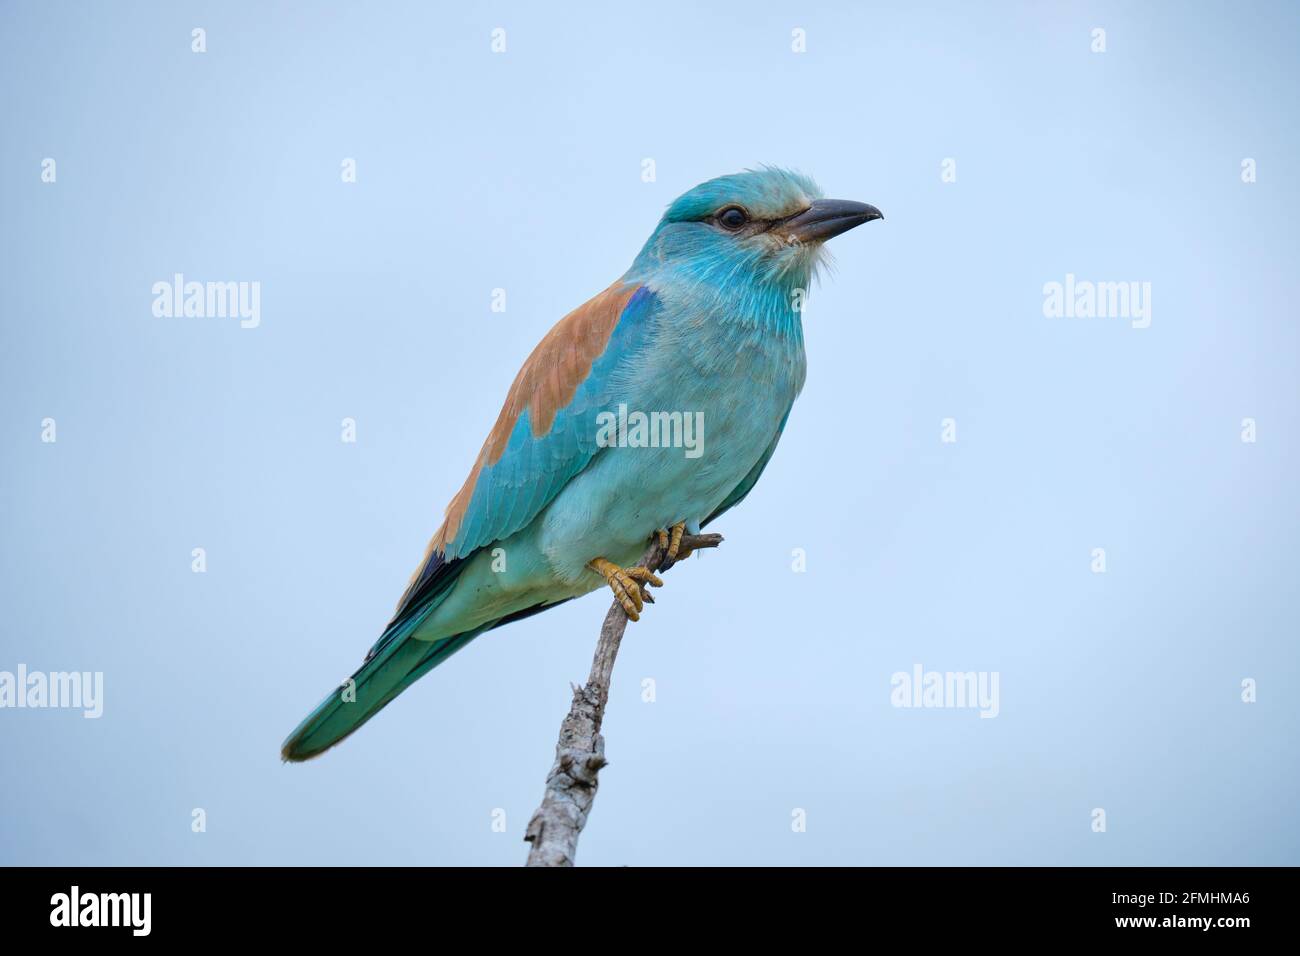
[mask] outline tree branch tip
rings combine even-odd
[[[525,830],[524,841],[531,844],[527,865],[531,867],[573,867],[578,839],[586,824],[598,787],[598,772],[608,765],[601,730],[614,663],[629,619],[619,602],[615,600],[603,620],[588,682],[582,685],[571,684],[573,699],[570,710],[561,725],[555,763],[547,779],[543,800]],[[666,544],[660,544],[657,534],[646,547],[639,566],[652,571],[666,571],[678,561],[668,558]],[[724,542],[723,534],[715,533],[681,535],[678,554],[686,558],[694,552],[718,547]],[[648,588],[640,586],[646,603],[656,603]]]

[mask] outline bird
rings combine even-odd
[[[624,276],[561,319],[541,340],[519,371],[465,482],[450,502],[392,617],[356,672],[326,697],[283,742],[280,756],[291,763],[316,757],[354,732],[410,685],[482,634],[607,586],[633,622],[640,618],[646,598],[663,580],[636,562],[656,535],[672,560],[686,556],[681,542],[746,499],[772,457],[807,375],[801,309],[829,239],[884,215],[872,204],[826,198],[812,179],[796,171],[765,166],[704,181],[672,201]]]

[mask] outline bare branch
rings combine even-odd
[[[527,865],[531,867],[562,867],[574,865],[578,839],[587,821],[598,787],[598,772],[606,763],[601,729],[614,665],[629,618],[616,599],[606,614],[600,633],[587,683],[573,688],[572,705],[560,728],[555,761],[548,776],[542,802],[530,821],[524,839],[531,844]],[[645,552],[639,566],[662,572],[673,566],[676,561],[666,561],[666,550],[656,539]],[[683,535],[679,553],[718,547],[724,541],[720,534]]]

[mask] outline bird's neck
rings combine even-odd
[[[728,273],[722,269],[676,268],[662,265],[657,269],[643,273],[633,268],[625,278],[648,286],[670,313],[715,325],[733,336],[776,337],[802,349],[803,337],[801,315],[811,277],[811,269],[796,269],[779,276],[759,278],[744,274]]]

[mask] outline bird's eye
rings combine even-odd
[[[720,212],[717,217],[717,221],[725,228],[729,230],[738,230],[748,223],[749,219],[746,211],[739,207],[733,206],[725,209]]]

